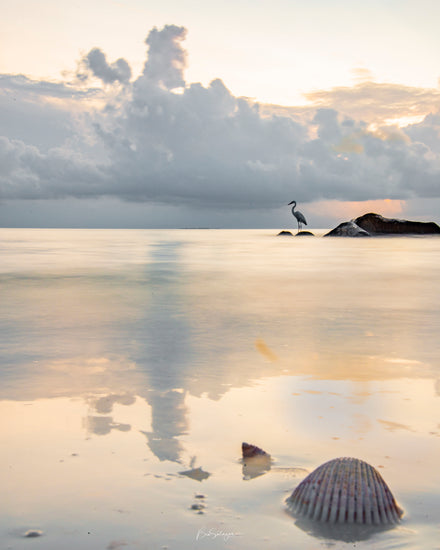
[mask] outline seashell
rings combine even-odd
[[[262,449],[252,444],[249,444],[243,441],[242,446],[242,454],[243,458],[252,458],[258,456],[264,456],[269,457],[271,456]]]
[[[320,522],[331,524],[386,525],[391,525],[398,522],[403,512],[397,505],[392,493],[379,473],[374,467],[359,459],[343,457],[334,459],[321,465],[306,477],[296,488],[287,500],[288,507],[295,516],[302,516]]]

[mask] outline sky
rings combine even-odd
[[[0,25],[0,227],[296,227],[287,203],[296,199],[311,228],[327,228],[372,210],[386,216],[440,222],[440,66],[438,62],[440,3],[436,0],[254,0],[216,1],[186,0],[75,0],[17,0],[3,4]]]

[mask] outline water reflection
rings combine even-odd
[[[178,438],[187,433],[188,429],[187,410],[185,403],[185,393],[181,391],[171,390],[164,392],[151,390],[148,394],[148,402],[152,410],[152,415],[151,432],[142,432],[147,438],[148,445],[153,454],[162,461],[168,460],[180,463],[183,450],[183,446],[181,442]]]
[[[41,399],[73,398],[84,403],[82,430],[96,441],[140,444],[150,470],[175,467],[175,473],[192,480],[223,484],[230,489],[242,477],[252,492],[277,475],[277,466],[239,464],[233,446],[251,437],[287,461],[280,466],[310,466],[353,449],[370,456],[396,473],[400,484],[420,484],[405,480],[405,472],[423,456],[423,484],[437,486],[431,440],[438,437],[439,416],[432,397],[440,395],[438,368],[440,318],[439,267],[431,260],[439,251],[439,244],[401,240],[390,246],[385,239],[371,243],[314,242],[289,244],[259,233],[244,238],[242,233],[134,233],[113,235],[116,245],[100,235],[99,247],[89,234],[78,243],[73,233],[50,254],[41,259],[41,242],[31,261],[18,262],[20,242],[0,269],[3,292],[0,313],[0,328],[2,332],[0,401],[37,403]],[[52,415],[39,418],[38,431],[52,430],[56,423]],[[229,464],[228,476],[220,477],[225,461]],[[203,469],[190,460],[197,454]],[[76,250],[75,262],[67,251]]]
[[[317,522],[303,518],[299,519],[295,518],[295,525],[308,534],[319,539],[334,541],[339,541],[347,543],[356,543],[362,541],[366,541],[387,531],[394,529],[395,525],[389,526],[348,525],[331,524],[324,522]],[[290,514],[289,509],[286,513]]]
[[[105,416],[103,417],[92,416],[88,416],[85,421],[85,428],[87,432],[96,434],[97,435],[105,435],[109,434],[113,430],[118,430],[123,432],[127,432],[131,430],[131,426],[128,424],[114,422],[113,418]]]
[[[135,396],[128,394],[111,394],[103,396],[97,398],[89,399],[89,404],[92,409],[97,413],[102,414],[107,414],[112,412],[115,404],[120,404],[126,406],[132,405],[135,401]]]
[[[127,432],[131,430],[131,425],[114,421],[112,416],[108,416],[113,410],[115,404],[120,404],[125,406],[129,406],[135,404],[135,396],[127,394],[117,395],[119,394],[111,394],[103,396],[95,397],[95,396],[87,398],[88,405],[91,412],[84,420],[84,427],[88,433],[98,435],[107,435],[113,430]],[[97,416],[92,413],[97,413],[103,416]]]
[[[6,338],[1,350],[5,366],[0,396],[9,399],[38,399],[44,397],[98,395],[87,400],[98,415],[91,414],[85,425],[92,433],[103,434],[111,430],[126,430],[126,424],[115,422],[110,414],[114,404],[131,405],[137,395],[151,406],[151,430],[144,432],[150,449],[160,460],[181,461],[184,451],[182,439],[190,430],[185,397],[206,395],[217,400],[232,388],[250,386],[262,378],[301,374],[319,380],[344,380],[363,381],[431,377],[438,371],[434,357],[440,345],[432,335],[439,327],[436,293],[428,305],[426,296],[437,280],[424,271],[425,286],[415,285],[412,277],[399,278],[399,285],[389,288],[388,281],[395,275],[395,258],[407,257],[404,250],[395,250],[393,263],[383,256],[387,248],[362,251],[375,258],[374,271],[358,249],[340,248],[337,263],[328,247],[341,245],[326,243],[327,250],[301,245],[301,267],[290,258],[285,243],[265,241],[272,258],[261,259],[261,241],[215,243],[199,240],[195,243],[182,234],[179,240],[160,234],[161,239],[146,243],[143,236],[136,241],[137,261],[133,263],[130,247],[117,249],[128,256],[115,266],[114,248],[93,265],[83,264],[62,271],[67,255],[58,248],[52,264],[39,264],[39,270],[9,262],[10,271],[3,274],[7,291],[0,323]],[[315,262],[325,252],[326,273]],[[83,240],[75,246],[78,253],[89,245]],[[387,429],[400,423],[382,419]],[[104,251],[92,248],[96,258]],[[337,274],[338,288],[332,283]],[[361,292],[368,283],[369,293]],[[78,348],[83,348],[83,355],[77,355]]]
[[[186,370],[191,360],[192,342],[185,304],[185,296],[182,281],[181,264],[179,256],[184,243],[171,241],[157,244],[152,248],[150,257],[145,267],[145,280],[150,292],[150,300],[140,325],[144,334],[139,336],[139,344],[137,358],[139,367],[148,371],[148,395],[147,400],[152,410],[152,432],[144,432],[150,449],[158,459],[180,462],[183,448],[178,438],[188,431],[185,402],[185,391],[174,388],[185,387]]]
[[[138,320],[136,334],[138,346],[137,359],[138,367],[148,372],[150,388],[154,391],[166,391],[175,387],[183,387],[187,367],[191,364],[193,341],[191,335],[190,312],[188,308],[180,256],[184,243],[171,241],[159,243],[152,247],[149,257],[146,262],[143,284],[148,288],[149,298],[147,307],[142,310],[143,317]]]
[[[244,458],[242,462],[242,472],[244,480],[250,480],[265,474],[271,469],[271,457],[268,455],[262,455],[264,456],[259,456]]]

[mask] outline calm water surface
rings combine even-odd
[[[10,549],[226,549],[409,548],[440,548],[440,337],[440,239],[427,237],[358,239],[276,238],[276,230],[9,230],[0,229],[0,420],[2,491],[0,522],[0,547]],[[286,512],[284,500],[311,469],[336,456],[358,456],[378,468],[406,513],[399,527],[347,544],[301,527]],[[259,445],[273,456],[270,470],[249,473],[240,461],[242,440]],[[41,530],[41,537],[23,538],[28,529]]]

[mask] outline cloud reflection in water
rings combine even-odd
[[[113,232],[108,238],[100,232],[60,232],[56,239],[43,231],[14,242],[14,253],[34,247],[35,260],[17,263],[7,255],[0,273],[5,290],[0,326],[3,331],[0,403],[8,420],[2,428],[6,472],[12,465],[16,472],[9,482],[10,510],[24,510],[22,491],[26,485],[29,514],[44,487],[55,503],[56,485],[69,494],[76,482],[78,510],[90,501],[106,516],[105,502],[117,496],[129,509],[146,507],[145,494],[153,495],[161,511],[182,505],[186,511],[194,480],[178,472],[198,470],[212,474],[203,482],[210,500],[205,512],[233,518],[242,512],[243,523],[280,514],[276,498],[293,484],[277,468],[309,468],[337,455],[355,454],[385,467],[395,489],[403,494],[420,518],[423,514],[415,495],[438,485],[434,446],[438,436],[438,339],[439,319],[438,268],[429,262],[438,245],[429,240],[379,240],[372,243],[322,242],[286,244],[263,232]],[[236,489],[244,474],[238,458],[240,442],[253,439],[276,457],[277,463],[239,488],[249,510],[245,513]],[[29,449],[35,450],[34,462],[39,482],[27,473]],[[159,514],[150,506],[148,510],[164,534]],[[308,546],[298,538],[298,549]],[[195,455],[200,466],[190,465]],[[426,260],[430,269],[419,270]],[[418,471],[409,479],[407,471]]]

